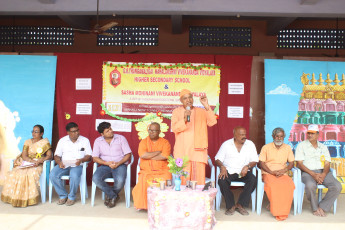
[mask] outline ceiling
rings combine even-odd
[[[277,34],[279,30],[283,29],[297,18],[345,18],[345,0],[99,0],[99,15],[103,16],[120,15],[145,16],[170,16],[173,27],[173,33],[180,33],[182,30],[182,22],[183,16],[191,16],[236,17],[242,19],[249,17],[253,17],[258,18],[263,17],[267,20],[267,34],[272,35]],[[7,16],[58,16],[66,22],[73,26],[81,28],[90,28],[90,20],[89,16],[95,16],[97,9],[97,0],[0,0],[0,15]]]

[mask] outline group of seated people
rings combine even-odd
[[[115,207],[119,197],[119,193],[124,186],[126,180],[127,168],[132,152],[125,137],[114,133],[109,122],[103,122],[98,125],[97,130],[101,136],[96,139],[92,150],[89,140],[85,137],[81,136],[78,125],[73,122],[69,122],[66,126],[67,135],[61,138],[58,143],[55,151],[54,158],[56,165],[50,172],[50,180],[54,187],[59,197],[57,204],[70,206],[75,204],[77,191],[80,183],[82,172],[82,163],[91,161],[92,160],[100,165],[95,172],[92,179],[95,184],[105,193],[105,198],[104,205],[110,208]],[[23,151],[14,162],[14,169],[7,174],[1,196],[1,200],[11,204],[15,207],[24,207],[37,204],[39,199],[39,179],[42,172],[42,165],[44,161],[52,159],[52,152],[51,147],[47,138],[43,138],[44,130],[41,125],[34,125],[31,138],[24,143]],[[133,188],[133,198],[136,209],[147,209],[147,180],[152,179],[157,177],[167,179],[171,179],[171,174],[168,167],[167,159],[171,152],[171,147],[169,142],[165,139],[159,137],[160,131],[160,125],[157,123],[151,123],[148,129],[149,136],[140,142],[138,153],[141,159],[139,177],[137,185]],[[67,191],[61,178],[61,176],[69,175],[69,192]],[[107,178],[114,178],[114,185],[111,186],[103,180]]]
[[[257,164],[261,168],[265,191],[269,200],[268,208],[277,220],[284,220],[289,216],[295,185],[287,172],[293,168],[295,160],[302,173],[302,181],[305,185],[306,195],[311,204],[314,216],[325,216],[330,209],[340,193],[342,188],[340,183],[330,174],[330,164],[331,160],[328,148],[318,141],[318,125],[309,125],[307,133],[307,139],[299,144],[294,155],[289,145],[284,144],[285,132],[282,128],[277,128],[272,131],[273,142],[263,146],[259,155],[253,142],[247,140],[246,131],[243,127],[236,127],[233,131],[234,137],[224,142],[215,157],[215,163],[219,168],[218,186],[226,202],[226,215],[233,215],[236,210],[243,215],[249,215],[244,207],[248,207],[251,194],[256,187],[256,177],[252,174],[252,170]],[[125,137],[114,133],[109,122],[101,122],[97,128],[101,136],[96,139],[92,150],[88,139],[80,135],[78,124],[71,122],[66,125],[67,135],[59,140],[54,156],[56,164],[50,174],[50,179],[59,197],[57,204],[70,206],[74,204],[82,172],[82,163],[92,160],[100,165],[94,173],[92,180],[106,195],[104,205],[110,208],[115,207],[119,197],[119,193],[125,184],[127,164],[131,158],[132,152]],[[15,161],[13,170],[7,174],[0,200],[11,204],[16,207],[24,207],[38,203],[39,193],[39,178],[42,171],[42,162],[51,159],[52,154],[51,147],[47,138],[43,138],[44,128],[39,125],[34,125],[32,132],[32,138],[25,141],[22,153]],[[132,192],[135,209],[147,209],[147,196],[148,180],[155,178],[171,179],[172,175],[169,171],[167,159],[171,152],[171,146],[166,139],[159,137],[161,126],[157,123],[151,123],[148,128],[148,137],[142,140],[139,145],[138,154],[140,158],[140,169],[138,181]],[[236,204],[230,186],[232,181],[241,181],[245,184]],[[318,184],[322,184],[328,187],[328,192],[319,204],[315,192]],[[70,175],[69,192],[67,192],[61,178],[65,175]],[[110,177],[114,178],[114,185],[110,186],[103,180]],[[32,163],[31,167],[23,167],[23,161]]]
[[[257,165],[261,168],[265,191],[269,201],[267,208],[278,221],[285,220],[288,216],[290,212],[295,186],[293,180],[289,177],[288,173],[294,166],[294,161],[302,172],[301,177],[302,181],[305,185],[306,195],[311,204],[312,210],[314,215],[324,217],[331,208],[341,191],[342,187],[339,181],[334,177],[330,171],[331,158],[327,147],[318,141],[319,131],[318,126],[313,124],[308,126],[307,135],[307,140],[298,144],[294,157],[291,146],[284,144],[285,132],[282,128],[275,128],[272,133],[273,142],[263,146],[258,157],[254,143],[246,139],[246,130],[242,127],[236,127],[234,130],[234,137],[224,142],[220,148],[215,158],[216,165],[220,168],[220,173],[218,179],[219,188],[226,202],[226,215],[233,215],[236,210],[243,215],[249,215],[245,209],[249,204],[251,194],[256,187],[257,180],[250,170]],[[235,205],[234,196],[230,189],[231,181],[239,181],[245,183],[243,190],[240,195],[237,203]],[[317,184],[322,184],[328,188],[328,192],[319,204],[316,194]]]

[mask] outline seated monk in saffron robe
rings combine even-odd
[[[285,131],[281,128],[275,128],[272,133],[272,136],[274,140],[273,143],[270,143],[263,146],[259,157],[259,161],[262,171],[262,175],[264,183],[264,189],[270,202],[269,206],[268,206],[273,216],[279,221],[285,220],[289,215],[293,198],[293,194],[295,187],[293,180],[287,175],[288,171],[292,169],[294,161],[294,156],[290,146],[283,143],[285,135]]]
[[[171,152],[171,147],[169,142],[165,139],[159,137],[160,131],[160,125],[154,122],[150,125],[148,130],[149,136],[141,141],[139,145],[138,153],[140,158],[140,170],[137,183],[132,192],[134,204],[135,209],[147,209],[147,191],[148,185],[147,181],[156,178],[162,178],[163,180],[167,180],[173,178],[169,171],[167,159]]]

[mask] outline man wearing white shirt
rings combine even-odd
[[[88,139],[80,135],[78,126],[75,122],[71,122],[66,125],[66,130],[68,135],[60,139],[57,145],[55,153],[54,158],[56,165],[53,169],[50,174],[50,179],[60,199],[57,203],[58,205],[62,205],[66,203],[67,206],[72,206],[75,202],[76,194],[80,183],[82,171],[82,163],[85,162],[90,161],[92,152],[90,143]],[[70,176],[69,184],[70,188],[70,192],[68,194],[61,179],[61,177],[66,175]]]
[[[254,190],[256,186],[256,177],[252,174],[251,169],[258,163],[258,155],[254,143],[246,138],[246,130],[242,127],[237,127],[233,129],[234,137],[232,139],[225,141],[220,148],[215,158],[215,164],[219,167],[220,171],[218,178],[218,184],[226,203],[226,215],[233,215],[236,210],[243,215],[249,215],[249,214],[244,207],[248,207],[251,194]],[[230,189],[231,181],[237,181],[246,183],[238,200],[237,204],[235,204],[234,195]]]

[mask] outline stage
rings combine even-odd
[[[132,202],[130,208],[125,207],[124,191],[120,192],[120,199],[115,208],[109,209],[104,206],[101,197],[101,192],[97,188],[95,203],[95,207],[90,207],[91,200],[88,198],[85,205],[81,205],[79,193],[77,195],[78,199],[75,205],[68,207],[64,205],[60,206],[56,204],[58,198],[54,191],[53,201],[50,205],[49,201],[44,204],[40,203],[37,205],[25,208],[13,208],[11,205],[0,202],[0,217],[1,229],[7,230],[8,229],[20,230],[47,229],[51,230],[58,229],[79,229],[86,230],[91,229],[95,230],[118,229],[149,229],[146,211],[135,211]],[[312,215],[309,202],[305,198],[302,214],[294,216],[292,211],[288,219],[282,222],[276,221],[266,209],[262,208],[262,212],[260,216],[255,213],[251,213],[249,208],[249,216],[243,216],[236,212],[233,216],[228,216],[224,215],[225,209],[225,204],[223,199],[220,211],[216,212],[216,217],[217,223],[214,229],[285,229],[294,230],[301,229],[305,230],[326,229],[341,229],[345,227],[345,193],[339,196],[336,216],[332,213],[328,213],[327,217],[317,217]],[[265,196],[263,206],[267,206],[267,199]],[[235,191],[236,200],[240,189]],[[91,188],[89,187],[89,195]]]

